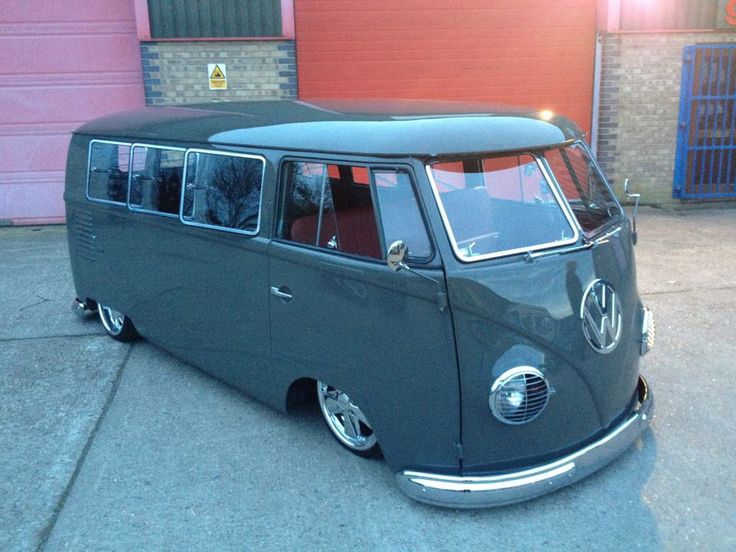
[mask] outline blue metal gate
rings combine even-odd
[[[687,46],[684,50],[673,196],[679,198],[721,198],[736,197],[736,44]]]

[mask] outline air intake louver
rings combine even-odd
[[[77,253],[82,257],[91,261],[95,261],[95,241],[96,237],[94,231],[92,216],[88,211],[77,210],[74,217],[73,230],[76,239]]]

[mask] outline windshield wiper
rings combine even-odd
[[[580,245],[558,249],[552,249],[543,251],[535,252],[528,251],[522,259],[526,262],[532,262],[538,258],[553,255],[559,255],[584,250],[591,249],[608,242],[611,237],[622,231],[622,226],[618,226],[618,227],[592,240],[584,238],[584,243]]]

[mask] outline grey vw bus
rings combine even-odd
[[[455,103],[326,101],[210,104],[183,108],[146,108],[94,120],[74,132],[69,151],[65,196],[77,312],[97,311],[106,331],[117,340],[141,337],[282,411],[314,395],[329,429],[343,447],[364,457],[382,454],[405,494],[422,502],[453,507],[497,506],[532,498],[582,478],[607,464],[628,448],[648,425],[653,396],[639,373],[639,358],[653,345],[653,318],[638,297],[633,247],[635,233],[573,123],[551,113]]]

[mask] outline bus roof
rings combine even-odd
[[[383,156],[421,156],[426,157],[533,149],[559,144],[582,136],[580,130],[568,119],[550,112],[475,103],[405,100],[317,100],[309,101],[222,102],[173,107],[147,107],[102,117],[80,127],[75,133],[131,141],[200,143],[300,151]]]

